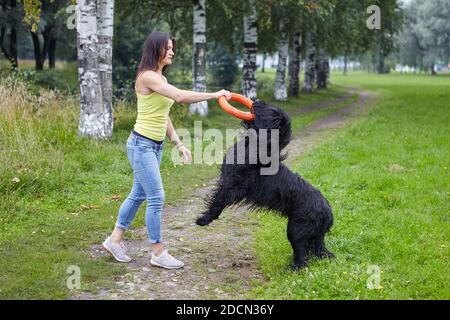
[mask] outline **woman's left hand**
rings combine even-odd
[[[192,160],[192,158],[190,150],[188,149],[183,145],[182,145],[177,148],[178,150],[182,155],[182,163],[185,164],[190,163]]]

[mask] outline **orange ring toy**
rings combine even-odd
[[[250,112],[244,112],[240,110],[236,109],[236,108],[229,104],[225,96],[218,97],[218,101],[222,109],[226,112],[238,118],[243,120],[250,121],[254,120],[255,115]],[[231,94],[231,100],[235,101],[243,105],[247,108],[251,110],[253,105],[253,101],[250,99],[244,96],[238,94],[232,93]]]

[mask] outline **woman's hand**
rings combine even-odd
[[[186,148],[183,144],[178,144],[177,147],[178,151],[182,154],[182,158],[181,162],[184,164],[187,164],[191,162],[192,160],[192,158],[190,150]]]
[[[215,98],[217,99],[222,96],[225,96],[227,100],[230,100],[231,98],[231,92],[227,90],[221,89],[223,90],[218,91],[213,94],[215,94]]]

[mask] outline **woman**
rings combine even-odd
[[[112,234],[103,242],[103,246],[118,262],[130,262],[131,258],[126,253],[126,249],[123,243],[124,233],[129,227],[143,201],[147,199],[146,218],[146,224],[152,251],[150,264],[169,269],[182,268],[184,264],[169,254],[162,243],[161,228],[161,215],[164,199],[164,190],[159,172],[165,135],[174,144],[182,156],[182,161],[187,163],[192,160],[191,153],[182,143],[176,133],[169,115],[169,111],[174,102],[189,104],[225,96],[230,100],[231,96],[229,91],[223,90],[213,93],[204,93],[181,90],[169,84],[163,74],[168,65],[170,65],[175,54],[175,41],[167,33],[155,32],[149,35],[144,44],[143,51],[136,78],[135,89],[137,97],[138,115],[134,129],[127,141],[128,158],[134,171],[134,180],[131,192],[120,207],[116,224]]]

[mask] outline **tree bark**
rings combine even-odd
[[[344,67],[343,74],[346,75],[347,73],[347,66],[348,52],[349,51],[345,50],[344,57]]]
[[[206,92],[206,0],[193,0],[193,61],[192,65],[193,73],[193,91],[200,92]],[[190,105],[190,112],[199,114],[205,117],[208,112],[208,106],[207,101],[202,101]]]
[[[285,79],[287,56],[288,56],[289,42],[288,35],[285,29],[285,24],[283,20],[280,20],[279,24],[279,28],[280,32],[278,44],[278,62],[275,81],[275,85],[274,96],[276,100],[281,101],[287,101],[286,83]]]
[[[294,36],[293,47],[291,53],[289,64],[290,68],[289,69],[289,75],[290,79],[289,84],[289,96],[293,96],[297,97],[299,95],[300,85],[299,72],[300,74],[300,62],[301,40],[301,33],[297,32]]]
[[[16,24],[14,23],[8,27],[3,26],[0,30],[0,49],[2,53],[5,57],[10,63],[11,68],[14,72],[18,70],[17,44],[17,31]],[[1,8],[4,14],[7,14],[8,8],[12,13],[8,14],[14,14],[12,10],[15,10],[17,6],[17,0],[11,0],[9,1],[1,1]],[[8,40],[8,49],[6,49],[5,42],[5,35]]]
[[[114,0],[97,0],[97,23],[98,45],[99,72],[101,83],[103,100],[105,116],[104,119],[107,130],[106,134],[108,137],[112,136],[113,124],[113,110],[112,106],[113,94],[112,66],[113,36],[114,8]]]
[[[15,28],[10,28],[10,31],[8,35],[6,27],[2,27],[0,30],[0,49],[2,53],[9,62],[12,70],[18,70],[17,46],[17,33]],[[8,43],[9,45],[7,50],[4,43],[5,37],[6,34],[9,39]]]
[[[382,41],[381,34],[380,32],[378,47],[378,59],[377,72],[380,74],[386,73],[384,60],[385,58],[384,51],[382,45]]]
[[[10,43],[9,50],[11,58],[11,65],[12,69],[16,70],[18,67],[17,47],[17,32],[15,28],[11,28]]]
[[[383,54],[380,54],[379,57],[378,66],[377,70],[379,74],[381,74],[385,73],[384,57]]]
[[[431,74],[432,75],[437,75],[437,74],[434,68],[434,63],[433,66],[432,64],[430,68]]]
[[[112,132],[112,115],[111,110],[105,107],[105,103],[103,98],[102,79],[100,68],[98,38],[98,27],[102,27],[103,24],[97,22],[97,17],[98,9],[97,2],[101,8],[100,0],[78,0],[77,31],[78,65],[78,71],[80,86],[80,119],[78,131],[79,135],[96,138],[107,138],[111,136]]]
[[[49,67],[50,69],[54,69],[55,68],[56,56],[56,46],[57,38],[52,35],[49,41],[48,57],[49,63]]]
[[[51,37],[53,36],[53,27],[54,26],[51,25],[47,26],[43,32],[42,31],[44,41],[42,51],[42,60],[43,58],[42,65],[46,64],[45,63],[46,58],[47,60],[48,55]]]
[[[243,70],[242,91],[243,95],[252,98],[256,98],[257,94],[256,87],[256,75],[257,69],[256,65],[257,43],[257,22],[256,9],[254,1],[250,1],[251,9],[250,15],[244,17],[244,57]]]
[[[330,67],[330,58],[327,54],[326,57],[325,66],[326,80],[327,86],[330,82],[330,74],[331,76]]]
[[[308,93],[313,93],[313,87],[315,76],[315,49],[314,38],[310,31],[307,34],[306,52],[305,63],[305,73],[303,86],[302,91]]]
[[[327,87],[327,70],[328,58],[323,48],[319,48],[316,61],[316,73],[317,85],[318,89],[326,89]]]
[[[263,56],[262,64],[262,68],[261,72],[264,73],[265,71],[265,64],[266,58],[266,54],[264,51]]]
[[[31,33],[33,44],[34,49],[35,65],[35,70],[39,70],[37,71],[43,70],[44,64],[44,60],[42,56],[41,46],[38,34],[34,32],[30,31]]]
[[[33,42],[35,59],[35,69],[39,71],[43,70],[45,62],[49,53],[50,47],[52,42],[55,37],[53,33],[53,26],[48,24],[41,33],[43,40],[41,47],[41,42],[39,38],[39,33],[30,31],[31,33]]]

